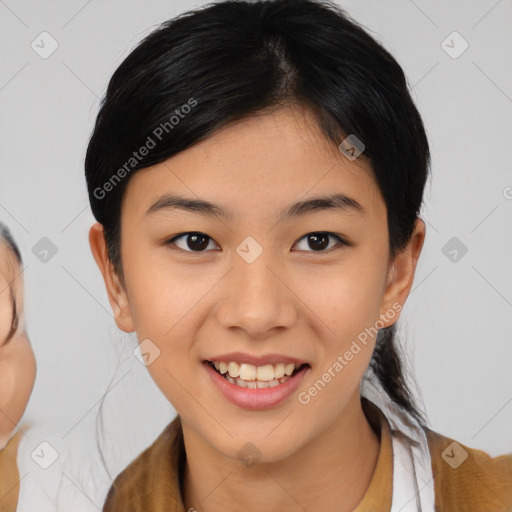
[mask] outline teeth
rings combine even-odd
[[[264,365],[266,366],[261,366],[257,367],[257,380],[259,381],[263,381],[267,382],[273,380],[274,378],[274,369],[273,365]]]
[[[237,385],[244,388],[259,389],[278,386],[281,383],[277,380],[272,380],[268,382],[258,381],[245,381],[241,379],[237,379],[233,382]],[[284,380],[281,381],[284,382]]]
[[[241,379],[236,379],[235,383],[239,386],[245,388],[247,388],[247,382]]]
[[[286,363],[280,363],[273,365],[269,364],[260,366],[256,366],[249,364],[232,361],[227,362],[219,361],[214,362],[215,369],[223,375],[229,382],[245,388],[258,389],[277,386],[289,379],[295,369],[299,368],[300,364]]]
[[[240,365],[236,362],[229,362],[227,365],[228,372],[230,376],[230,377],[235,378],[239,377],[240,373]]]
[[[285,373],[285,365],[282,363],[278,363],[280,364],[275,365],[274,370],[274,377],[277,379],[283,377]]]
[[[252,381],[256,380],[256,378],[257,370],[255,366],[243,363],[240,366],[240,372],[239,374],[241,379],[248,381]]]
[[[293,363],[290,363],[285,365],[285,375],[286,375],[290,376],[293,372],[295,367]]]

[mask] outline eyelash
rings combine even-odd
[[[306,234],[297,241],[300,241],[304,239],[309,235],[316,234],[326,235],[333,238],[339,243],[335,246],[325,250],[317,251],[310,250],[304,252],[319,253],[319,254],[329,252],[336,248],[340,248],[343,246],[350,246],[351,244],[344,239],[339,235],[331,232],[323,231],[313,231]],[[208,251],[194,251],[180,248],[175,246],[175,241],[186,236],[191,235],[198,235],[207,237],[211,242],[213,239],[204,233],[200,232],[184,232],[179,234],[164,242],[164,246],[169,246],[174,245],[177,250],[194,254],[202,254]]]

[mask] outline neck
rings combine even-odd
[[[377,462],[380,443],[379,438],[370,425],[362,409],[359,392],[351,400],[338,419],[316,438],[284,460],[246,467],[238,461],[222,456],[203,439],[198,437],[183,423],[183,430],[187,459],[183,480],[183,494],[186,510],[235,512],[240,510],[276,512],[300,507],[311,512],[334,509],[340,512],[352,511],[362,499],[368,487]]]

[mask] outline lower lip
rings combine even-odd
[[[301,383],[306,374],[310,368],[309,365],[303,368],[283,383],[271,388],[253,389],[243,388],[229,382],[209,365],[209,363],[204,362],[203,364],[218,389],[231,403],[245,409],[264,409],[278,406],[293,394]]]

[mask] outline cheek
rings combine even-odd
[[[343,270],[332,274],[319,286],[304,291],[315,306],[314,310],[329,329],[322,329],[322,334],[319,338],[319,360],[311,379],[298,391],[297,400],[305,414],[317,425],[334,420],[358,391],[361,380],[371,360],[378,330],[376,322],[379,318],[383,277],[376,263],[368,261],[366,267],[362,266],[363,260],[356,265],[346,265]]]
[[[379,318],[380,307],[383,295],[383,289],[382,284],[385,278],[385,271],[379,263],[362,258],[354,258],[354,262],[349,262],[328,273],[324,271],[315,275],[309,275],[308,284],[302,287],[301,295],[307,298],[306,302],[328,328],[327,332],[339,345],[340,340],[348,340],[374,325]]]
[[[165,248],[153,248],[127,243],[124,247],[124,272],[131,313],[139,339],[148,338],[162,339],[172,336],[180,322],[208,290],[208,283],[197,278],[193,269],[188,269],[184,272],[184,267],[170,264],[170,259],[165,256]]]
[[[190,393],[200,400],[201,386],[196,387],[191,376],[201,362],[195,348],[195,333],[206,317],[205,305],[208,293],[220,278],[211,272],[202,272],[200,277],[197,269],[181,267],[177,265],[171,265],[160,250],[143,252],[127,245],[129,252],[125,258],[124,273],[131,311],[137,336],[141,343],[141,351],[149,353],[151,363],[147,367],[152,378],[162,392],[169,400],[175,409],[182,411],[190,407]]]
[[[0,410],[4,412],[0,416],[0,430],[3,435],[12,431],[20,419],[28,401],[34,380],[35,376],[23,359],[9,357],[0,362]],[[15,338],[9,343],[16,343]]]
[[[16,381],[15,368],[10,359],[0,362],[0,409],[4,410],[8,405],[10,403],[11,399],[15,392],[16,386]]]

